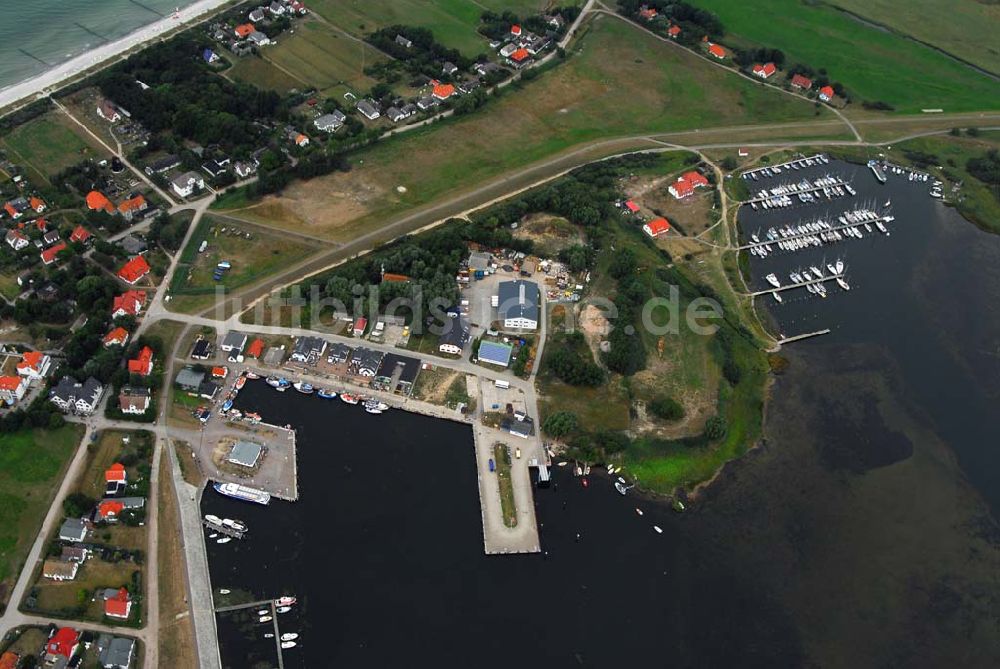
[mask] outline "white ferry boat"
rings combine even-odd
[[[216,491],[223,495],[244,501],[254,502],[263,505],[269,504],[271,498],[270,494],[264,491],[233,483],[223,483],[217,482],[212,485]]]

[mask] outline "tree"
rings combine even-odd
[[[547,434],[554,437],[563,437],[575,430],[578,425],[578,418],[573,412],[567,411],[558,411],[548,416],[543,423],[543,431]]]
[[[677,421],[684,417],[684,409],[676,400],[671,397],[663,396],[658,396],[651,401],[649,405],[650,411],[659,418],[669,421]]]
[[[95,500],[84,494],[79,492],[75,492],[68,495],[63,502],[63,508],[66,515],[70,517],[77,518],[84,516],[92,510],[96,504]]]
[[[709,440],[714,441],[721,439],[727,433],[727,426],[725,420],[719,416],[713,416],[706,421],[705,435]]]

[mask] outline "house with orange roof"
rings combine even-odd
[[[525,66],[530,60],[530,54],[526,48],[518,48],[509,55],[508,62],[517,69]]]
[[[791,80],[791,87],[807,90],[811,89],[813,84],[812,80],[800,74],[795,74]]]
[[[122,587],[116,591],[112,591],[106,594],[104,602],[104,614],[110,618],[125,619],[129,618],[132,602],[129,592],[126,587]]]
[[[30,243],[27,237],[17,230],[11,230],[6,233],[5,240],[16,252],[28,246]]]
[[[0,657],[0,669],[17,669],[17,664],[20,658],[19,655],[11,651],[5,651]]]
[[[46,203],[41,199],[35,196],[32,196],[29,201],[30,207],[37,213],[42,213],[47,207]]]
[[[113,214],[115,210],[113,205],[107,197],[102,193],[93,189],[87,195],[85,199],[88,209],[93,210],[102,210],[110,214]]]
[[[752,69],[754,75],[762,79],[766,79],[773,75],[777,70],[776,65],[772,62],[764,64],[755,64]]]
[[[16,366],[18,375],[32,380],[44,377],[48,372],[51,365],[51,360],[49,356],[39,351],[29,351],[22,354],[22,359]]]
[[[673,24],[667,30],[667,35],[675,40],[682,31],[679,25]]]
[[[826,102],[830,102],[835,95],[835,91],[831,86],[827,85],[819,89],[819,100]]]
[[[58,254],[68,248],[66,242],[61,242],[41,252],[40,257],[45,265],[51,265],[57,258]]]
[[[246,38],[250,36],[256,30],[254,25],[251,23],[244,23],[236,26],[234,31],[237,36],[241,38]]]
[[[719,59],[724,59],[727,55],[726,50],[722,47],[713,43],[709,43],[708,50],[709,54]]]
[[[644,5],[640,8],[639,12],[639,16],[643,19],[647,21],[651,21],[658,15],[658,11],[654,8],[649,7]]]
[[[228,368],[224,366],[214,366],[211,371],[211,377],[216,378],[225,379],[228,375]]]
[[[115,318],[128,315],[133,316],[138,315],[141,311],[146,301],[146,291],[136,290],[129,290],[124,293],[115,297],[113,301],[112,312],[112,317]]]
[[[20,376],[0,376],[0,400],[10,406],[23,398],[28,388],[28,380]]]
[[[5,211],[11,218],[15,220],[21,216],[22,214],[15,208],[11,202],[7,202],[4,206]]]
[[[122,201],[118,206],[118,211],[126,220],[131,221],[134,216],[139,212],[146,210],[148,207],[148,203],[142,194],[138,194],[133,197]]]
[[[97,507],[95,520],[107,522],[115,522],[125,508],[123,502],[113,499],[109,499],[101,501]]]
[[[129,260],[117,273],[118,277],[127,283],[133,285],[149,273],[151,269],[144,257],[139,254]]]
[[[631,213],[637,213],[640,209],[639,205],[637,205],[633,200],[629,200],[624,203],[625,208]]]
[[[69,236],[69,242],[86,243],[90,239],[91,235],[82,225],[77,225]]]
[[[43,218],[37,218],[34,222],[36,229],[41,232],[44,233],[48,230],[48,222]]]
[[[115,462],[105,472],[105,482],[108,483],[123,484],[127,483],[127,474],[125,466],[121,463]]]
[[[520,25],[516,24],[512,24],[510,31],[510,34],[515,37],[519,37],[522,33],[522,29]]]
[[[451,84],[445,84],[439,83],[433,87],[432,96],[437,99],[442,101],[447,99],[455,93],[455,86]]]
[[[81,633],[70,627],[60,627],[49,639],[46,645],[43,663],[44,667],[61,666],[65,667],[73,657],[80,645]]]
[[[690,171],[685,173],[669,186],[668,190],[672,196],[678,199],[682,199],[693,194],[696,188],[707,187],[709,183],[706,177],[699,172],[695,171]]]
[[[293,141],[297,146],[302,147],[307,146],[310,142],[309,138],[305,134],[299,133],[295,133]]]
[[[115,345],[119,345],[124,346],[127,342],[130,336],[127,330],[121,327],[117,327],[107,334],[103,341],[103,346],[108,347]]]
[[[656,238],[660,235],[665,234],[670,231],[670,225],[667,219],[662,217],[658,217],[643,225],[643,231],[652,238]]]
[[[130,374],[136,374],[142,376],[146,376],[150,374],[153,368],[153,363],[154,355],[152,349],[148,346],[144,346],[140,351],[136,358],[128,360],[128,370]]]
[[[249,346],[246,351],[246,356],[254,358],[259,358],[263,352],[265,344],[263,340],[257,337]]]

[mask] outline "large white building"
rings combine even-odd
[[[503,323],[505,329],[514,329],[533,330],[538,328],[540,291],[536,283],[522,280],[499,282],[496,303],[498,310],[498,317]]]

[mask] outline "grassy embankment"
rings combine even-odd
[[[749,3],[738,0],[695,0],[694,4],[716,13],[728,32],[726,42],[734,46],[766,46],[783,50],[788,64],[803,63],[815,69],[825,68],[830,78],[841,83],[852,93],[866,101],[885,101],[899,112],[918,113],[923,109],[941,108],[948,112],[991,110],[1000,109],[1000,88],[994,80],[947,56],[897,34],[866,25],[828,6],[789,0],[765,0]],[[929,22],[921,12],[897,2],[894,13],[907,14],[930,30],[937,31],[939,23]],[[991,40],[993,29],[983,25],[992,34],[983,42],[978,42],[961,33],[971,48],[982,50]],[[851,107],[851,111],[862,111],[858,104]],[[940,9],[951,14],[949,5]]]
[[[769,122],[820,122],[834,118],[827,111],[745,80],[716,67],[686,50],[674,48],[626,23],[610,17],[598,17],[588,26],[569,59],[521,86],[508,87],[500,97],[475,114],[437,123],[355,153],[351,172],[335,174],[292,185],[281,195],[232,213],[252,221],[345,242],[385,224],[386,219],[445,197],[463,194],[501,174],[565,153],[574,147],[613,137],[634,139],[607,146],[606,153],[654,146],[641,135]],[[815,135],[841,136],[844,125],[835,123],[816,130]],[[216,208],[240,206],[228,198]],[[504,183],[507,192],[515,185]]]
[[[169,454],[164,450],[161,456],[158,496],[159,512],[158,526],[159,604],[160,627],[158,632],[160,668],[196,666],[193,624],[186,598],[186,575],[179,512],[173,486]]]
[[[12,434],[4,434],[0,446],[0,603],[6,606],[9,592],[27,554],[38,533],[40,526],[58,487],[58,483],[83,435],[83,426],[67,425],[57,430],[25,430]]]
[[[504,524],[508,527],[517,527],[517,513],[511,475],[512,466],[510,448],[506,444],[496,443],[493,448],[493,452],[496,469],[496,475],[499,488],[501,506]]]
[[[831,5],[841,8],[867,20],[926,43],[991,72],[1000,74],[1000,51],[995,44],[997,27],[1000,23],[1000,3],[977,0],[953,0],[946,2],[931,0],[828,0]]]

